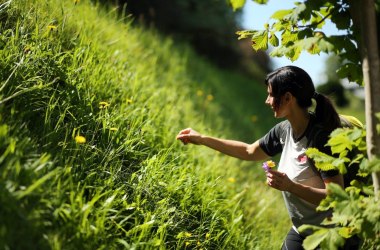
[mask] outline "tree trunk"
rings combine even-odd
[[[360,8],[358,9],[361,13],[360,31],[361,37],[362,66],[365,92],[365,107],[367,138],[366,136],[368,158],[371,160],[376,156],[380,156],[380,137],[377,133],[376,126],[378,122],[375,114],[380,112],[380,72],[379,55],[377,34],[375,8],[374,0],[361,0],[359,1]],[[380,179],[380,172],[372,173],[373,182],[376,196],[379,197]]]

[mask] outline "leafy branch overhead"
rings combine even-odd
[[[348,4],[343,1],[321,0],[308,0],[303,2],[294,2],[295,6],[291,9],[279,10],[272,14],[269,22],[263,25],[264,30],[243,30],[237,32],[238,39],[250,38],[252,42],[252,47],[255,51],[262,50],[267,50],[272,47],[270,55],[274,57],[286,57],[292,61],[294,61],[298,59],[302,51],[306,51],[311,54],[332,53],[339,55],[342,60],[342,65],[338,72],[339,77],[343,78],[347,77],[351,81],[362,85],[362,73],[361,64],[356,35],[351,18]],[[324,33],[323,28],[327,21],[332,22],[341,33],[329,36]],[[243,7],[246,0],[230,0],[232,6],[235,10]],[[254,0],[260,4],[266,4],[267,1]]]

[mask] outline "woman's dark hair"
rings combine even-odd
[[[268,74],[265,80],[265,84],[271,87],[272,96],[274,97],[274,107],[277,108],[281,105],[281,98],[286,92],[290,92],[296,99],[299,106],[306,109],[312,106],[312,98],[316,99],[316,105],[315,112],[316,120],[320,122],[329,132],[341,126],[339,116],[337,112],[328,97],[321,94],[316,93],[314,85],[309,75],[301,68],[294,66],[284,66]]]

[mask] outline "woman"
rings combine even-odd
[[[302,249],[302,243],[306,235],[298,232],[297,228],[303,224],[320,225],[323,219],[331,215],[330,212],[316,212],[316,208],[320,201],[326,197],[326,184],[333,182],[343,186],[343,176],[336,171],[317,171],[311,165],[305,153],[306,149],[311,145],[326,153],[331,154],[330,149],[324,146],[327,142],[329,133],[340,126],[340,119],[338,114],[328,98],[316,92],[311,78],[303,69],[293,66],[286,66],[276,70],[268,75],[265,81],[267,88],[268,96],[265,103],[272,108],[275,118],[285,118],[285,120],[273,127],[265,136],[251,144],[238,141],[222,139],[203,135],[190,128],[182,130],[176,137],[185,144],[191,143],[209,147],[230,156],[245,160],[261,161],[281,153],[281,158],[278,165],[278,170],[271,169],[267,171],[267,185],[283,192],[283,196],[293,225],[288,234],[281,249]],[[312,104],[312,99],[317,102],[314,114],[308,111]],[[311,131],[316,128],[320,130],[317,138],[311,136]]]

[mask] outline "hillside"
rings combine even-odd
[[[118,17],[115,10],[104,10],[90,1],[26,0],[22,1],[8,1],[0,5],[0,184],[0,247],[7,249],[144,249],[265,249],[278,248],[289,223],[279,193],[269,189],[264,183],[265,177],[258,164],[246,163],[218,154],[202,147],[184,146],[174,139],[179,130],[189,126],[211,135],[253,141],[259,137],[273,125],[272,113],[264,104],[266,91],[260,79],[247,79],[233,72],[221,71],[199,57],[185,44],[177,44],[154,31],[132,26],[127,17]]]

